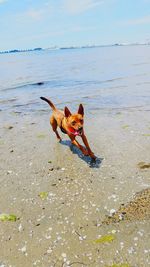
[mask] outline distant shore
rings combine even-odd
[[[107,47],[126,46],[137,46],[150,45],[150,42],[146,42],[148,43],[119,43],[104,45],[93,45],[77,46],[69,46],[63,47],[55,46],[47,48],[41,48],[25,49],[13,49],[4,51],[0,51],[0,54],[18,53],[29,52],[39,51],[52,50],[58,50],[73,49],[77,49],[94,48]]]

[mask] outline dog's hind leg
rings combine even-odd
[[[60,137],[58,132],[57,129],[57,122],[54,117],[53,114],[50,118],[50,123],[54,132],[55,132],[57,139],[59,139],[59,141],[61,141],[61,137]]]

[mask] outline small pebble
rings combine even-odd
[[[115,209],[111,209],[110,212],[110,216],[114,215],[116,212],[116,210]]]

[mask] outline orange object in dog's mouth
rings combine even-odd
[[[82,134],[82,130],[75,130],[74,128],[70,127],[68,129],[70,133],[76,136],[81,136]]]

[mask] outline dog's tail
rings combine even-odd
[[[56,108],[52,102],[48,99],[44,97],[40,97],[40,98],[48,103],[53,110],[56,110]]]

